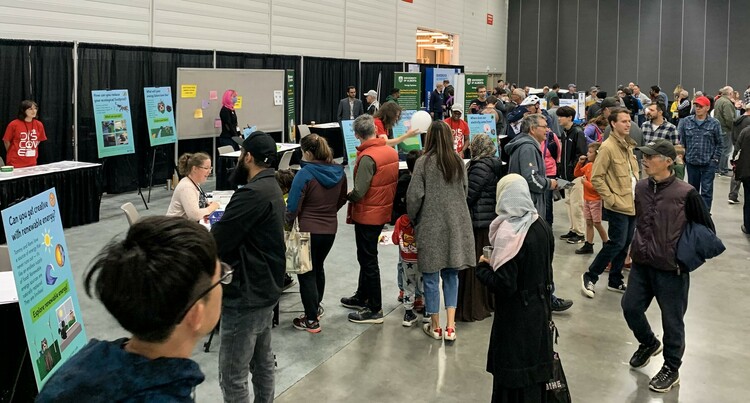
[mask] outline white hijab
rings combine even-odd
[[[496,207],[497,218],[490,224],[489,238],[494,249],[490,259],[493,270],[497,270],[502,265],[517,255],[521,248],[531,224],[537,220],[538,214],[531,198],[529,188],[525,179],[517,174],[507,174],[498,183],[496,197],[497,202]]]

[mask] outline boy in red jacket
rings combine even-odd
[[[588,145],[587,156],[581,156],[574,170],[574,177],[583,177],[582,182],[584,186],[584,203],[583,207],[584,217],[586,221],[586,239],[584,245],[575,251],[576,254],[590,254],[594,253],[593,246],[594,229],[595,227],[603,243],[608,242],[608,236],[606,231],[602,224],[602,201],[600,196],[591,183],[591,177],[593,164],[596,158],[601,143],[595,142]]]

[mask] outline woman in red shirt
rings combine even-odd
[[[398,144],[411,137],[415,136],[419,131],[416,129],[409,129],[404,135],[397,138],[393,138],[393,127],[397,124],[400,119],[402,109],[396,102],[387,102],[381,106],[374,116],[374,122],[376,129],[376,136],[385,138],[387,146],[395,147]]]
[[[7,152],[6,161],[6,165],[10,165],[16,168],[35,166],[37,164],[38,148],[39,144],[47,139],[45,133],[43,124],[37,119],[38,105],[34,102],[29,100],[25,100],[21,102],[17,119],[10,122],[6,129],[3,140]]]

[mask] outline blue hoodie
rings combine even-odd
[[[92,339],[83,349],[73,356],[49,379],[36,398],[37,402],[153,402],[194,402],[193,393],[196,386],[203,382],[205,378],[196,362],[185,358],[160,358],[153,360],[125,351],[124,346],[128,339],[122,338],[111,342]]]
[[[336,164],[329,164],[322,162],[303,162],[301,164],[301,169],[295,176],[290,189],[287,202],[286,222],[291,223],[298,217],[300,231],[316,234],[335,234],[338,226],[337,217],[337,211],[346,203],[347,182],[343,166]]]

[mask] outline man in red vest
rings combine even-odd
[[[349,206],[347,222],[355,224],[355,235],[357,250],[357,257],[360,267],[358,289],[352,297],[340,299],[343,306],[359,310],[349,314],[348,319],[356,323],[383,323],[381,288],[378,260],[378,240],[384,226],[391,218],[393,202],[397,184],[399,160],[397,152],[391,147],[387,147],[385,138],[376,137],[372,115],[361,115],[353,123],[353,129],[361,144],[357,147],[358,153],[353,175],[355,188],[348,194]]]

